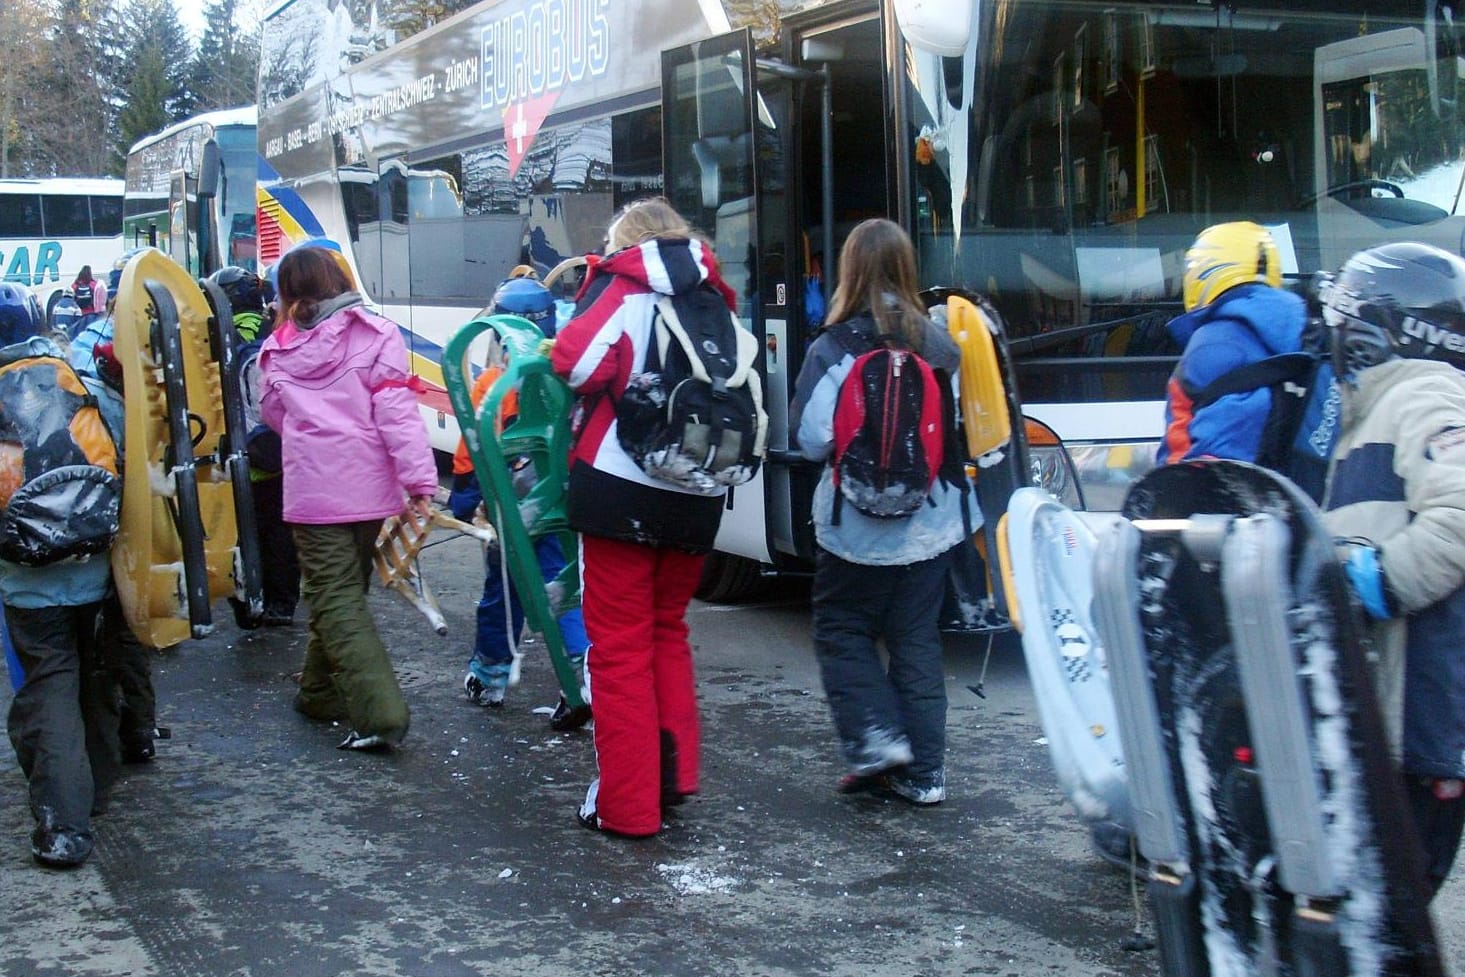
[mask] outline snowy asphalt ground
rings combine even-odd
[[[1150,975],[1158,971],[1155,953],[1122,949],[1136,922],[1126,877],[1090,854],[1085,832],[1056,788],[1016,645],[999,642],[986,677],[986,700],[967,691],[981,673],[985,640],[949,638],[949,801],[922,811],[895,801],[835,794],[839,762],[809,643],[807,603],[796,585],[752,606],[691,608],[704,726],[703,793],[675,812],[658,839],[636,842],[601,837],[578,826],[572,812],[594,767],[589,733],[554,734],[536,708],[554,702],[552,677],[541,650],[531,646],[522,681],[501,711],[469,705],[459,689],[481,577],[476,543],[453,538],[425,552],[424,568],[453,630],[440,639],[397,597],[377,588],[372,601],[415,716],[402,750],[388,756],[346,754],[333,748],[346,731],[305,721],[290,709],[291,681],[303,654],[304,628],[239,633],[229,624],[208,640],[186,643],[156,660],[161,722],[174,732],[152,765],[130,768],[108,815],[97,820],[98,852],[84,868],[67,874],[41,870],[30,862],[22,778],[12,762],[0,765],[0,975],[106,975],[145,977],[452,977],[482,974],[561,975]],[[1456,879],[1437,902],[1436,917],[1453,972],[1465,975],[1465,884]]]

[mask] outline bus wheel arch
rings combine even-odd
[[[766,589],[768,578],[763,576],[759,562],[749,558],[715,551],[707,557],[695,596],[700,600],[715,603],[734,603],[754,599]]]

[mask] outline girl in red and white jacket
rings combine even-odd
[[[577,814],[585,827],[642,838],[660,831],[663,807],[677,804],[698,789],[700,738],[692,660],[685,614],[719,527],[725,489],[698,494],[648,476],[621,446],[617,436],[615,405],[633,374],[644,370],[659,295],[695,315],[697,303],[718,304],[721,316],[734,306],[734,293],[721,278],[714,255],[665,199],[634,202],[613,221],[607,237],[610,254],[593,264],[579,296],[576,316],[559,331],[552,354],[554,368],[580,396],[575,412],[575,441],[571,452],[568,507],[571,526],[582,534],[582,608],[591,646],[586,660],[595,709],[595,743],[599,772]]]

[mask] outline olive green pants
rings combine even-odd
[[[383,520],[371,520],[363,522],[322,525],[293,524],[302,575],[301,593],[309,607],[308,641],[297,706],[303,714],[322,719],[346,719],[361,736],[380,735],[395,743],[407,733],[410,715],[387,653],[371,617],[366,598],[372,570],[373,547]]]

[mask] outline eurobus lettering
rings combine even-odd
[[[513,101],[537,96],[606,71],[609,53],[608,0],[546,0],[497,19],[482,30],[483,107],[501,108]]]

